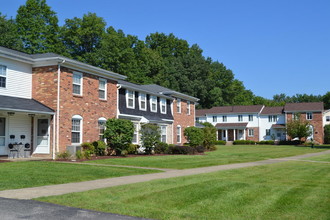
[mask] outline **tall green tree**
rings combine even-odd
[[[287,134],[292,138],[290,139],[298,138],[301,143],[304,137],[305,140],[306,139],[312,134],[312,130],[310,129],[310,125],[311,126],[309,122],[305,120],[301,120],[301,118],[299,114],[297,120],[291,120],[287,122],[286,127]]]
[[[0,46],[7,47],[12,49],[16,49],[18,50],[22,49],[22,43],[19,38],[19,36],[17,32],[17,27],[15,21],[12,19],[7,19],[5,15],[2,15],[0,12],[0,31],[1,35],[0,40]]]
[[[18,31],[19,37],[23,44],[23,50],[28,53],[34,54],[35,53],[40,53],[51,52],[62,53],[63,48],[60,42],[59,37],[59,32],[58,19],[55,12],[47,5],[45,0],[27,0],[25,5],[20,6],[17,12],[16,20]]]
[[[322,97],[322,101],[324,102],[324,108],[326,109],[330,109],[330,91],[328,92]]]

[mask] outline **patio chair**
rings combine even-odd
[[[26,143],[24,147],[24,157],[26,158],[31,156],[31,147],[29,143]]]
[[[16,151],[16,157],[18,157],[18,151],[16,148],[15,149],[13,144],[9,144],[8,146],[9,150],[9,153],[8,158],[15,158],[14,154]]]

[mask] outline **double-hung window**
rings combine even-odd
[[[166,142],[167,138],[167,134],[166,136],[167,132],[167,126],[163,125],[160,126],[161,136],[161,140],[159,141],[166,143],[167,141]]]
[[[277,122],[277,115],[269,115],[268,117],[268,121],[271,122]]]
[[[157,96],[150,96],[150,100],[151,112],[157,112]]]
[[[270,136],[271,132],[270,133],[270,129],[266,129],[266,136]]]
[[[99,98],[103,100],[106,100],[107,88],[107,80],[105,79],[101,79],[100,77],[99,82]]]
[[[190,101],[187,101],[187,115],[190,115],[191,113],[190,105]]]
[[[80,144],[82,141],[82,134],[81,136],[82,130],[82,117],[80,115],[76,115],[72,117],[72,130],[71,134],[72,134],[71,140],[72,144]]]
[[[78,95],[82,95],[82,81],[83,77],[82,73],[77,72],[73,72],[73,94]]]
[[[139,134],[139,124],[137,123],[132,124],[134,125],[134,131],[133,136],[132,143],[137,144],[138,144]]]
[[[253,121],[253,115],[249,115],[249,121]]]
[[[7,70],[6,66],[0,65],[0,88],[6,88],[6,81],[7,75],[6,71],[7,73],[6,69]]]
[[[238,121],[243,121],[243,115],[238,115]]]
[[[312,120],[313,118],[313,113],[311,112],[307,112],[306,115],[306,119],[308,120]]]
[[[177,143],[181,143],[181,127],[179,124],[177,127]]]
[[[160,108],[162,109],[160,109],[162,114],[166,114],[166,99],[165,98],[161,98],[160,101]]]
[[[330,116],[326,116],[326,122],[330,122]]]
[[[248,129],[248,136],[253,137],[254,135],[254,129]]]
[[[147,97],[145,93],[139,93],[139,109],[145,111],[146,111],[146,103]]]
[[[129,108],[134,109],[135,107],[135,92],[130,90],[126,90],[126,107]]]
[[[217,122],[217,116],[213,116],[213,122]]]
[[[181,99],[177,99],[177,113],[181,113]]]
[[[104,141],[104,132],[105,130],[106,118],[101,117],[101,118],[98,119],[99,136],[99,140]]]
[[[227,116],[222,116],[223,122],[227,122]]]

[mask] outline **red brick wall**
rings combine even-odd
[[[184,136],[184,129],[188,127],[191,127],[195,125],[195,117],[194,119],[195,111],[195,104],[192,102],[190,102],[190,115],[187,115],[187,101],[181,99],[181,113],[178,113],[177,110],[177,101],[175,100],[173,100],[173,115],[174,119],[173,128],[173,144],[177,144],[181,145],[187,142],[186,138]],[[181,127],[181,143],[177,143],[177,126],[180,125]]]
[[[322,121],[322,112],[313,112],[313,119],[311,120],[306,120],[310,122],[314,129],[314,141],[319,142],[317,143],[323,144],[324,140],[323,119]],[[304,112],[302,113],[300,113],[300,119],[305,121],[306,119],[306,113]],[[293,114],[291,113],[287,113],[287,121],[288,121],[292,120],[293,116]]]
[[[71,145],[71,136],[72,116],[77,115],[83,116],[82,131],[83,142],[89,142],[98,140],[98,120],[100,117],[111,118],[116,117],[117,113],[117,82],[108,79],[107,86],[107,100],[100,100],[98,92],[99,84],[99,77],[87,73],[83,73],[83,95],[81,96],[73,95],[72,90],[73,71],[74,70],[62,67],[61,69],[60,108],[60,151],[64,151],[68,145]],[[33,68],[33,98],[41,102],[56,111],[57,105],[57,66],[52,66],[50,67],[41,67]]]
[[[247,128],[246,128],[245,132],[246,136],[246,140],[250,140],[258,142],[259,140],[259,127],[249,127]],[[248,134],[249,131],[247,130],[252,129],[254,130],[254,136],[249,136],[249,132]]]

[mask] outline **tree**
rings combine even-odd
[[[303,137],[306,141],[307,137],[311,136],[312,132],[310,128],[310,126],[311,126],[309,122],[304,120],[301,120],[299,115],[298,114],[298,119],[288,121],[286,126],[287,126],[286,130],[289,137],[290,135],[291,139],[298,138],[301,143],[302,141]]]
[[[324,143],[326,144],[330,144],[330,125],[325,125],[324,130]]]
[[[216,136],[217,129],[210,123],[205,122],[205,123],[202,124],[206,127],[203,128],[204,138],[203,145],[206,149],[211,150],[215,150],[215,146]]]
[[[328,92],[322,97],[322,101],[324,102],[324,108],[326,109],[330,109],[330,91]]]
[[[19,38],[19,36],[17,32],[17,27],[15,21],[12,19],[6,19],[6,16],[0,14],[0,31],[1,35],[0,40],[0,46],[7,47],[12,49],[16,49],[18,50],[22,49],[22,44]]]
[[[186,127],[184,131],[184,135],[187,139],[191,147],[196,147],[202,145],[204,139],[204,135],[202,130],[201,128],[193,127]]]
[[[160,136],[161,138],[159,126],[155,124],[145,124],[141,126],[140,134],[141,132],[141,139],[143,146],[145,149],[146,154],[151,154],[152,150],[157,143],[160,142]]]
[[[17,12],[16,20],[18,31],[19,36],[23,44],[23,48],[25,52],[33,54],[38,53],[52,52],[61,53],[63,48],[60,42],[59,37],[59,32],[58,19],[55,12],[47,5],[45,0],[27,0],[25,5],[20,6]]]
[[[132,141],[134,132],[134,126],[132,122],[128,120],[124,119],[118,119],[114,118],[112,119],[108,119],[106,123],[106,129],[104,133],[104,136],[107,140],[108,145],[113,149],[115,150],[117,155],[126,155],[127,153],[127,149],[129,145]]]

